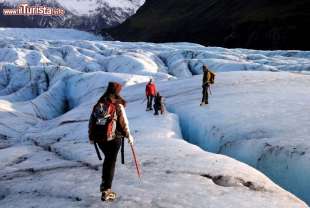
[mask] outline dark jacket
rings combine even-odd
[[[161,107],[162,105],[162,96],[160,96],[156,95],[154,101],[154,105],[158,107]]]
[[[203,82],[202,86],[206,86],[210,84],[209,82],[210,78],[210,74],[207,72],[209,71],[203,73]]]

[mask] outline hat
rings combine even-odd
[[[122,89],[122,85],[116,82],[109,82],[108,84],[107,91],[111,93],[119,94]]]
[[[204,66],[203,64],[203,69],[208,70],[208,65],[206,63]]]

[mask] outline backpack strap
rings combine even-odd
[[[121,143],[121,163],[124,164],[125,164],[124,149],[124,140],[125,140],[123,136],[121,139],[122,140]]]
[[[100,154],[100,151],[99,150],[96,142],[94,142],[95,150],[97,154],[99,160],[102,160],[102,158]]]

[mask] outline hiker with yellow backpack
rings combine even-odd
[[[203,78],[202,89],[203,87],[202,95],[203,93],[202,100],[200,106],[207,105],[208,103],[208,96],[209,98],[208,89],[210,92],[211,95],[211,92],[210,88],[211,84],[214,84],[215,75],[216,74],[209,70],[207,65],[203,65]]]

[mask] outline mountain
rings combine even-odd
[[[99,29],[106,28],[119,24],[135,13],[138,8],[144,3],[144,0],[121,0],[117,1],[101,0],[26,0],[28,1],[20,0],[0,1],[0,7],[1,11],[0,18],[0,27],[63,27],[74,28],[91,31],[98,31]],[[4,16],[2,12],[3,8],[12,8],[23,2],[27,2],[30,5],[43,5],[51,7],[59,7],[65,9],[65,15],[61,17],[55,16],[50,17],[46,16]]]
[[[259,49],[310,49],[310,42],[308,39],[310,35],[308,28],[310,24],[310,0],[304,0],[293,1],[287,0],[182,0],[146,0],[146,2],[134,15],[119,26],[103,31],[109,33],[116,39],[128,41],[176,42],[183,41],[199,43],[210,46],[237,47]]]

